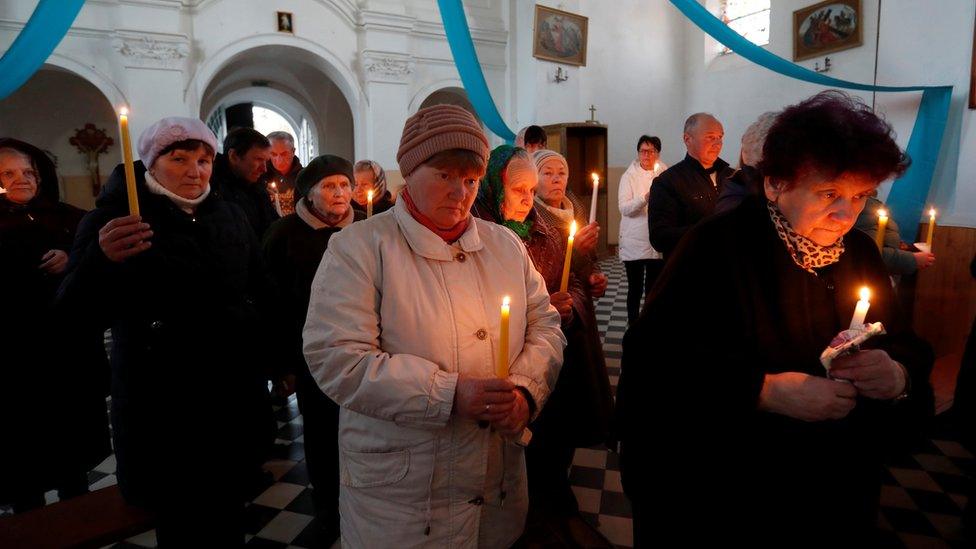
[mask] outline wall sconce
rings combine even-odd
[[[824,64],[823,68],[820,67],[819,62],[815,63],[814,70],[815,72],[822,73],[829,72],[831,68],[831,63],[829,57],[825,57]]]
[[[562,67],[558,67],[556,72],[554,74],[554,82],[558,84],[559,83],[569,80],[568,73],[564,72]]]

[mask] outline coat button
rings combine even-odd
[[[455,260],[462,263],[466,261],[466,255],[462,252],[460,252],[455,255]]]
[[[476,332],[476,337],[480,340],[485,340],[487,337],[487,332],[484,328],[480,329]]]
[[[834,291],[835,287],[833,282],[827,282],[826,285],[827,290],[830,291]]]
[[[151,323],[151,327],[154,329],[158,330],[158,329],[162,328],[163,324],[161,321],[156,320]]]
[[[478,506],[484,504],[484,497],[479,495],[467,503]]]

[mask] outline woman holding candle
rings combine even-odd
[[[933,361],[930,347],[914,335],[896,305],[887,273],[873,240],[852,228],[870,193],[882,181],[902,173],[909,162],[893,139],[891,128],[860,101],[831,90],[784,109],[770,128],[759,167],[766,177],[763,198],[746,199],[737,209],[697,225],[669,261],[641,316],[625,336],[621,378],[617,394],[622,444],[622,480],[634,508],[636,545],[647,544],[646,531],[658,536],[690,527],[703,542],[747,540],[753,546],[874,546],[883,453],[911,436],[933,409],[927,377]],[[829,379],[818,357],[839,332],[849,327],[862,286],[871,290],[866,322],[882,322],[888,334],[870,339],[858,352],[834,359]],[[646,443],[649,432],[659,444],[655,449]]]
[[[370,160],[357,161],[354,167],[355,182],[352,205],[354,209],[366,215],[368,207],[369,199],[368,193],[372,190],[372,215],[378,214],[393,208],[394,202],[393,194],[387,189],[386,175],[384,170],[377,162]]]
[[[592,446],[606,441],[612,408],[610,387],[591,295],[596,284],[582,284],[576,265],[592,274],[592,265],[584,261],[574,264],[569,275],[567,289],[561,290],[569,231],[564,233],[559,225],[549,225],[539,213],[540,208],[534,200],[538,179],[537,167],[523,149],[502,145],[493,150],[473,213],[477,216],[509,227],[522,239],[535,267],[544,277],[552,301],[562,316],[562,328],[568,342],[562,369],[552,395],[539,416],[531,425],[533,437],[526,452],[531,507],[529,532],[554,537],[569,545],[591,546],[595,538],[597,544],[604,542],[580,520],[578,504],[570,486],[568,472],[576,448]],[[578,233],[574,237],[573,255],[579,254]],[[603,274],[593,274],[590,282],[602,278]]]
[[[528,503],[523,449],[514,443],[547,400],[558,373],[565,342],[542,279],[521,244],[509,231],[469,215],[488,156],[488,141],[475,117],[458,106],[438,105],[420,110],[406,121],[397,157],[406,185],[391,212],[348,226],[332,238],[314,279],[303,336],[305,360],[320,389],[340,406],[339,437],[341,534],[343,547],[419,546],[508,548],[522,532]],[[502,299],[509,296],[509,376],[497,378]]]
[[[318,522],[322,530],[323,543],[330,545],[339,537],[339,471],[337,438],[339,407],[318,388],[302,355],[302,331],[307,314],[312,281],[332,237],[354,222],[365,219],[365,215],[350,206],[354,178],[352,164],[343,158],[332,155],[323,155],[310,162],[296,177],[296,192],[302,197],[296,205],[294,214],[288,215],[271,225],[263,243],[265,258],[270,273],[281,293],[286,311],[291,321],[292,349],[288,363],[288,374],[294,378],[299,408],[303,416],[306,463],[313,488],[312,497]]]
[[[570,223],[575,220],[579,228],[574,238],[573,269],[590,294],[594,298],[602,297],[606,289],[607,278],[600,270],[596,260],[595,249],[597,245],[600,228],[597,223],[586,224],[586,211],[574,193],[568,190],[568,164],[562,155],[554,151],[542,149],[532,155],[538,171],[538,185],[535,196],[535,212],[549,225],[568,235]]]
[[[39,148],[19,140],[1,138],[0,147],[0,231],[0,257],[4,327],[0,332],[0,439],[4,449],[0,454],[0,504],[11,504],[16,513],[45,505],[44,492],[55,488],[62,500],[88,492],[87,473],[111,452],[104,399],[107,393],[108,368],[100,331],[96,333],[51,306],[67,266],[70,247],[83,212],[59,200],[58,177],[53,160]],[[61,352],[70,349],[70,357]]]
[[[625,267],[628,285],[627,300],[628,322],[633,322],[637,317],[644,300],[664,266],[663,256],[650,244],[648,226],[648,203],[653,180],[669,167],[660,160],[661,140],[655,136],[642,135],[637,142],[637,157],[628,167],[621,178],[618,190],[618,207],[621,217],[619,232],[619,247],[618,254]]]
[[[112,422],[120,488],[128,503],[153,509],[157,515],[157,534],[160,547],[214,546],[229,547],[243,544],[245,487],[261,463],[258,449],[266,439],[267,373],[261,369],[272,361],[269,346],[284,339],[263,325],[275,303],[256,239],[242,210],[212,194],[210,184],[216,141],[212,131],[200,120],[171,116],[146,128],[139,140],[140,161],[133,165],[141,216],[129,216],[122,165],[115,169],[92,210],[82,221],[72,250],[68,273],[59,291],[59,304],[100,329],[112,328]],[[192,429],[204,416],[213,429]],[[207,470],[205,483],[198,479],[202,464]]]

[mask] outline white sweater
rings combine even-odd
[[[648,232],[648,198],[653,179],[668,168],[661,160],[655,164],[654,169],[649,171],[642,168],[635,159],[621,177],[618,192],[618,208],[622,216],[619,232],[619,256],[622,261],[649,259],[659,259],[663,256],[650,245]]]

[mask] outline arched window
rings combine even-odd
[[[719,0],[719,18],[734,30],[755,44],[761,46],[769,44],[770,0]],[[723,47],[721,53],[732,53],[729,49]]]

